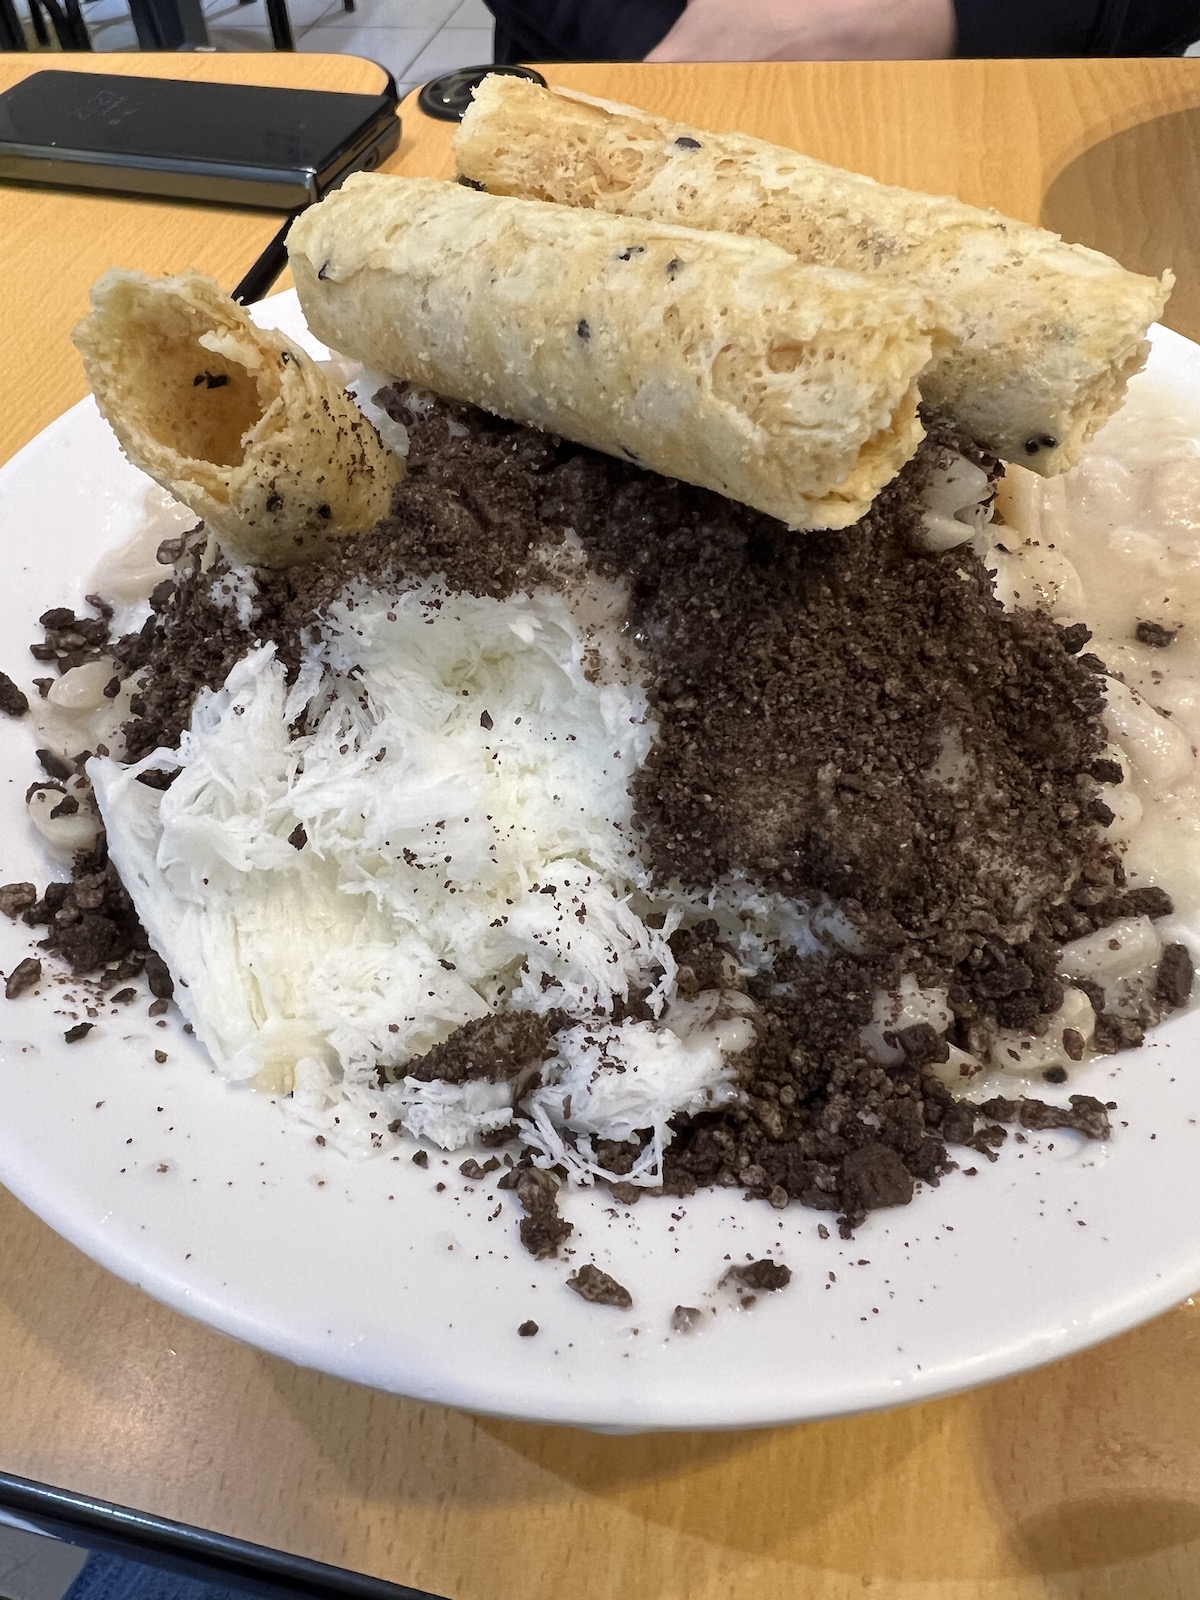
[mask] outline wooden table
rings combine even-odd
[[[1144,1329],[1062,1364],[973,1394],[880,1416],[758,1433],[620,1439],[479,1419],[351,1387],[238,1346],[153,1303],[92,1265],[6,1197],[0,1204],[0,1468],[467,1600],[741,1600],[841,1600],[866,1594],[900,1600],[1191,1600],[1200,1590],[1200,1312],[1190,1303]],[[888,179],[958,194],[1055,227],[1149,269],[1172,264],[1181,277],[1170,321],[1200,338],[1200,62],[1139,62],[547,68],[554,80],[720,127],[741,127]],[[7,308],[0,325],[0,456],[7,456],[85,390],[67,335],[99,270],[117,262],[159,273],[200,266],[231,287],[272,234],[273,218],[0,190]],[[54,63],[374,88],[378,70],[354,59],[254,55]],[[410,102],[396,170],[449,174],[448,127],[425,121]],[[0,61],[0,86],[32,66],[12,56]]]

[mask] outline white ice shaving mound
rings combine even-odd
[[[178,751],[158,750],[130,768],[99,758],[89,765],[112,856],[155,946],[175,976],[177,1000],[223,1075],[292,1094],[289,1107],[348,1149],[383,1144],[391,1119],[451,1149],[512,1120],[511,1086],[476,1080],[459,1086],[405,1079],[402,1067],[467,1021],[506,1007],[537,1013],[560,1007],[597,1025],[565,1030],[532,1103],[534,1145],[585,1180],[601,1172],[590,1141],[652,1130],[634,1181],[655,1182],[670,1115],[732,1095],[727,1053],[750,1042],[747,1021],[674,1009],[667,1020],[614,1026],[601,1015],[633,988],[649,990],[657,1014],[674,987],[675,963],[667,942],[679,915],[658,916],[630,829],[630,783],[654,736],[643,689],[603,669],[595,626],[579,627],[580,603],[546,589],[500,601],[457,593],[425,580],[384,595],[351,588],[331,607],[291,689],[270,645],[246,655],[218,692],[202,694]],[[182,769],[165,792],[137,781],[148,768]],[[396,1082],[380,1090],[379,1066]]]

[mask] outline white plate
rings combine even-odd
[[[24,1203],[94,1259],[178,1310],[302,1364],[396,1392],[495,1414],[621,1430],[747,1426],[822,1417],[933,1397],[1066,1355],[1165,1310],[1200,1286],[1200,1234],[1194,1226],[1195,1174],[1200,1161],[1200,1015],[1169,1021],[1146,1049],[1081,1073],[1071,1087],[1120,1101],[1114,1138],[1101,1147],[1060,1131],[1009,1144],[973,1178],[955,1173],[906,1208],[875,1213],[850,1244],[816,1235],[822,1216],[795,1206],[782,1213],[723,1190],[682,1202],[648,1199],[629,1212],[600,1192],[567,1196],[576,1264],[593,1258],[633,1292],[632,1312],[588,1306],[565,1286],[569,1262],[534,1262],[518,1244],[513,1198],[460,1178],[457,1158],[421,1171],[406,1157],[351,1162],[284,1122],[273,1105],[221,1082],[173,1020],[158,1028],[141,1004],[103,1015],[86,1041],[64,1045],[72,987],[0,1005],[0,1178]],[[160,500],[124,461],[90,401],[60,419],[0,472],[4,624],[0,666],[27,684],[36,616],[50,604],[80,602],[97,557]],[[24,824],[22,794],[36,773],[26,725],[0,717],[0,882],[45,879],[47,869]],[[674,1306],[718,1304],[711,1291],[725,1265],[771,1252],[794,1270],[792,1285],[743,1312],[725,1304],[690,1336],[670,1332]],[[1200,349],[1172,334],[1156,332],[1152,367],[1200,404]],[[0,917],[0,966],[6,973],[28,950],[27,930]],[[299,331],[295,297],[279,296],[263,318]],[[536,1338],[517,1337],[527,1318],[540,1325]]]

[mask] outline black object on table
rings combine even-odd
[[[461,121],[471,101],[472,92],[484,78],[493,73],[529,78],[546,88],[546,80],[534,69],[518,65],[490,65],[463,67],[432,80],[423,86],[418,97],[419,110],[438,120]]]
[[[400,142],[396,84],[387,73],[383,91],[371,94],[179,80],[138,75],[67,72],[49,69],[31,74],[0,94],[0,181],[47,185],[291,212],[324,196],[350,173],[376,167]]]

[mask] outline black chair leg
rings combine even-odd
[[[69,26],[65,15],[58,4],[58,0],[40,0],[40,4],[44,9],[59,45],[62,50],[67,51],[71,49]]]
[[[273,41],[275,48],[282,51],[295,51],[295,42],[286,5],[286,0],[266,0],[266,8]]]
[[[77,0],[41,0],[37,0],[48,15],[61,49],[66,52],[91,51],[93,47]]]
[[[144,51],[175,51],[186,45],[206,46],[209,42],[200,0],[127,0],[137,36],[139,48]]]
[[[0,48],[9,51],[26,51],[28,47],[21,21],[12,0],[0,0]]]
[[[73,42],[72,48],[79,51],[92,51],[94,47],[80,4],[78,0],[62,0],[69,25],[69,29]]]
[[[43,47],[48,45],[50,41],[44,14],[38,0],[29,0],[29,10],[31,23],[37,43]]]

